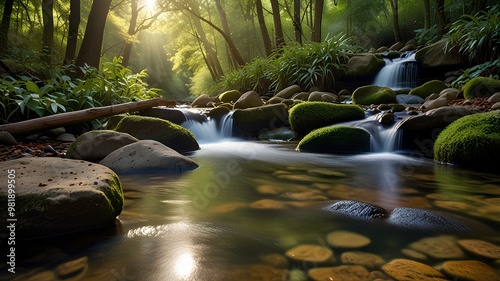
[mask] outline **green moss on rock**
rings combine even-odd
[[[193,134],[188,130],[179,125],[173,123],[169,121],[153,117],[133,116],[127,116],[120,121],[115,130],[121,132],[127,133],[140,140],[155,140],[179,152],[184,152],[198,150],[199,146]]]
[[[358,88],[353,92],[352,96],[352,100],[354,104],[364,105],[379,104],[397,103],[396,97],[396,93],[391,89],[386,87],[382,87],[373,85],[363,86]]]
[[[240,91],[236,90],[228,90],[230,91],[223,92],[223,93],[219,95],[219,100],[224,103],[233,103],[237,101],[242,95],[242,94]]]
[[[440,92],[448,87],[445,83],[439,80],[433,80],[425,83],[420,86],[413,89],[408,93],[411,95],[415,95],[419,96],[424,99],[428,97],[430,95],[434,93],[435,93],[439,94]]]
[[[289,113],[289,121],[292,128],[295,131],[302,134],[306,134],[315,129],[341,122],[361,119],[365,118],[365,114],[362,108],[356,105],[336,104],[321,102],[304,102],[294,106]]]
[[[500,92],[500,80],[484,77],[477,77],[472,79],[465,84],[463,88],[464,97],[467,99],[478,98],[488,98],[496,92]]]
[[[455,121],[445,128],[438,137],[434,145],[434,158],[436,162],[450,163],[473,168],[488,169],[495,167],[498,169],[498,161],[500,158],[500,111],[493,111],[486,113],[481,113],[465,116]]]
[[[311,132],[300,141],[297,148],[298,151],[314,152],[331,153],[361,153],[370,151],[370,134],[363,129],[344,126],[332,126],[318,129]]]

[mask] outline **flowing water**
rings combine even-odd
[[[385,59],[386,65],[380,71],[376,76],[373,84],[379,86],[387,87],[391,88],[395,90],[400,89],[411,89],[416,87],[418,78],[417,73],[417,66],[414,52],[404,52],[401,57],[394,59]]]
[[[358,155],[331,155],[295,152],[296,143],[281,143],[238,141],[220,141],[201,145],[201,149],[189,156],[201,166],[196,171],[180,174],[121,175],[125,196],[125,206],[113,229],[101,232],[58,238],[53,240],[19,242],[17,272],[30,280],[302,280],[308,269],[323,266],[314,262],[291,262],[282,256],[292,247],[302,244],[311,244],[329,247],[326,238],[329,232],[341,230],[353,231],[371,239],[370,245],[357,249],[334,249],[335,257],[334,265],[342,264],[340,254],[352,250],[376,254],[386,261],[396,258],[420,259],[408,256],[411,244],[424,238],[444,238],[450,240],[468,238],[481,239],[500,245],[498,233],[500,220],[500,175],[475,172],[436,164],[430,160],[391,153],[374,153]],[[472,233],[444,233],[437,231],[407,231],[381,223],[359,221],[326,214],[320,211],[323,206],[346,199],[375,204],[389,210],[399,207],[419,208],[441,212],[471,226]],[[466,253],[464,259],[478,260],[498,269],[498,262]],[[435,266],[447,258],[426,258],[423,262]],[[2,271],[0,278],[11,278]]]

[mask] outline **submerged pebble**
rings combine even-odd
[[[349,231],[335,231],[328,234],[326,240],[329,245],[335,248],[359,248],[367,246],[371,243],[371,239],[361,234]]]
[[[285,256],[293,261],[298,262],[326,263],[330,263],[334,262],[333,251],[328,248],[316,245],[307,244],[303,244],[295,247],[289,250],[285,254]]]

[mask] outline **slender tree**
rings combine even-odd
[[[258,18],[259,26],[263,40],[264,47],[266,55],[266,56],[270,56],[272,53],[272,45],[268,30],[266,25],[264,16],[263,12],[262,1],[260,0],[255,0],[257,17]]]
[[[298,43],[302,44],[302,35],[301,16],[301,7],[300,0],[294,0],[294,5],[293,12],[294,10],[293,17],[293,23],[294,29],[295,39]]]
[[[240,66],[245,64],[245,62],[238,50],[231,35],[231,33],[228,22],[226,14],[223,8],[220,0],[215,0],[216,7],[221,21],[222,31],[224,33],[221,33],[226,41],[226,45],[228,46],[230,55],[234,62]],[[213,27],[216,29],[217,31],[217,28]]]
[[[424,29],[430,29],[431,25],[431,17],[430,4],[430,0],[423,0],[424,4]]]
[[[0,24],[0,58],[6,56],[8,52],[8,36],[11,18],[14,0],[5,0],[3,13],[2,20]]]
[[[43,0],[42,5],[43,30],[42,40],[43,42],[43,47],[41,59],[44,62],[48,65],[50,65],[52,56],[54,41],[54,23],[53,10],[54,0]]]
[[[83,66],[86,64],[98,68],[100,64],[100,58],[105,25],[110,6],[112,0],[94,0],[89,15],[84,37],[77,57],[75,62],[77,66]]]
[[[399,15],[398,0],[390,0],[390,1],[392,12],[393,31],[396,42],[400,42],[401,41],[401,37],[399,29]]]
[[[321,35],[322,21],[324,4],[324,0],[315,0],[314,7],[314,16],[312,32],[311,37],[311,41],[314,42],[320,42],[321,40]]]
[[[66,64],[71,63],[75,57],[77,44],[79,27],[80,23],[80,0],[70,0],[70,10],[69,21],[68,36],[65,55],[65,59],[64,60]]]
[[[438,27],[438,32],[437,36],[438,40],[442,38],[445,33],[446,26],[447,22],[445,13],[444,8],[444,0],[436,0],[437,19]]]
[[[273,19],[275,31],[275,45],[277,49],[281,49],[285,44],[283,30],[281,21],[280,10],[278,0],[270,0],[272,9]]]

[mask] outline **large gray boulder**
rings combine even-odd
[[[359,54],[350,58],[347,64],[345,75],[349,77],[364,76],[375,76],[381,68],[385,67],[385,61],[373,54]]]
[[[423,114],[416,116],[412,116],[398,124],[398,128],[405,130],[413,130],[432,129],[439,128],[443,129],[454,121],[464,116],[469,115],[475,113],[475,111],[469,108],[462,106],[446,106],[430,110]]]
[[[123,133],[110,130],[95,130],[83,134],[76,139],[68,148],[66,156],[67,158],[91,161],[99,161],[115,150],[121,147],[138,141],[138,139],[126,133]]]
[[[0,163],[0,170],[7,184],[7,178],[11,180],[11,185],[4,184],[0,185],[0,203],[3,207],[0,213],[0,220],[4,223],[10,224],[9,219],[15,218],[15,230],[16,238],[27,239],[49,237],[90,230],[114,225],[115,218],[121,213],[123,204],[123,193],[118,176],[111,170],[101,165],[76,159],[46,158],[25,158],[7,161]],[[12,205],[12,210],[7,209],[9,199]],[[4,232],[8,230],[3,227],[0,232]],[[13,196],[15,190],[15,201]]]
[[[243,109],[256,107],[264,105],[264,103],[258,93],[254,91],[248,91],[243,94],[235,103],[233,107],[235,109]]]
[[[433,44],[428,46],[421,49],[416,52],[415,57],[420,67],[425,68],[446,67],[453,66],[457,66],[467,63],[466,59],[462,56],[460,56],[457,50],[459,48],[453,48],[446,50],[447,39],[443,39]]]
[[[143,140],[120,148],[116,150],[103,159],[100,164],[105,166],[120,174],[142,173],[179,172],[184,172],[193,170],[198,168],[198,164],[189,158],[180,154],[174,150],[154,140]]]
[[[388,223],[399,228],[429,232],[441,232],[464,233],[471,232],[470,228],[461,222],[450,217],[432,211],[413,208],[395,208],[390,214],[387,220]]]

